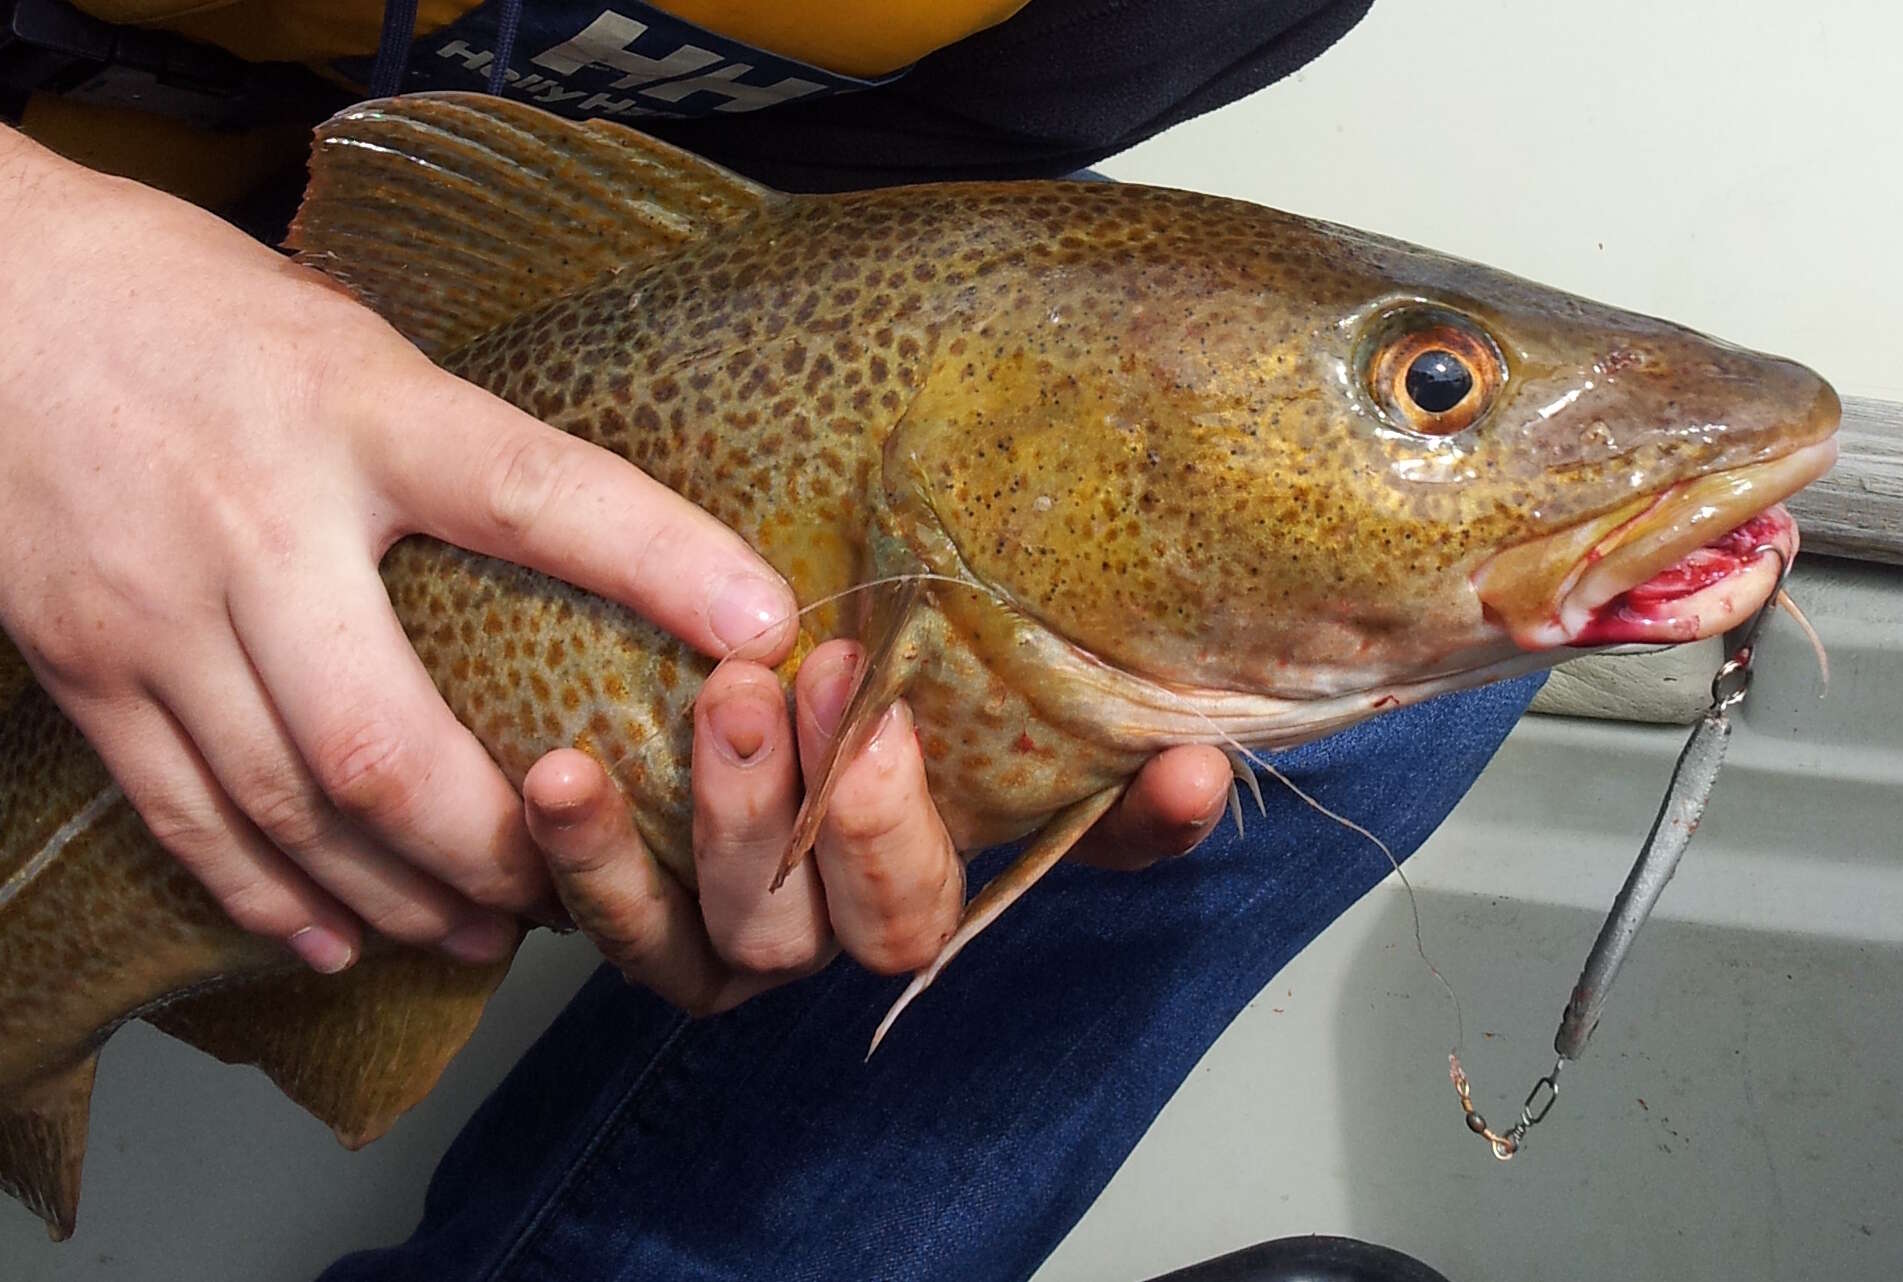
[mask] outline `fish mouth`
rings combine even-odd
[[[1743,622],[1770,600],[1798,549],[1798,527],[1781,502],[1824,474],[1837,458],[1834,435],[1773,459],[1709,473],[1674,485],[1604,515],[1496,554],[1476,571],[1472,580],[1484,608],[1526,650],[1639,643],[1674,644],[1721,634]]]

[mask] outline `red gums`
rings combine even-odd
[[[1641,642],[1669,642],[1695,639],[1700,623],[1696,616],[1671,616],[1669,605],[1704,590],[1756,562],[1760,550],[1774,542],[1784,522],[1770,512],[1764,512],[1700,548],[1635,587],[1605,603],[1570,645],[1591,646]]]

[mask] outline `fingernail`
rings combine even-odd
[[[708,724],[717,751],[732,764],[744,767],[755,764],[769,755],[774,725],[785,718],[784,703],[777,699],[769,701],[764,690],[749,687],[735,692],[714,705],[708,712]]]
[[[1179,828],[1173,840],[1165,840],[1161,852],[1166,856],[1187,854],[1201,844],[1211,833],[1227,812],[1226,799],[1207,814],[1189,820]]]
[[[310,925],[294,934],[287,941],[290,948],[313,970],[321,974],[336,974],[348,968],[355,960],[356,949],[345,937],[327,928]]]
[[[1217,801],[1214,806],[1203,815],[1192,820],[1187,826],[1192,831],[1205,829],[1212,827],[1222,819],[1230,808],[1230,804],[1226,796]]]
[[[837,659],[832,671],[826,672],[813,691],[810,709],[816,728],[828,738],[835,734],[851,697],[853,678],[860,660],[856,654],[847,654]]]
[[[896,702],[888,708],[868,745],[868,751],[882,751],[892,744],[902,742],[903,737],[911,733],[912,725],[908,707],[902,702]]]
[[[592,811],[593,799],[587,795],[579,798],[557,803],[535,802],[535,816],[550,828],[565,831],[579,827],[585,823]]]
[[[471,964],[487,963],[502,960],[516,941],[516,929],[512,923],[493,918],[485,918],[467,924],[459,928],[443,941],[442,950],[457,960]]]
[[[789,591],[780,583],[747,572],[728,576],[715,587],[709,611],[709,623],[715,635],[730,651],[757,654],[771,652],[777,633],[776,627],[792,617],[795,607]]]

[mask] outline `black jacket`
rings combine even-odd
[[[889,86],[734,117],[643,121],[642,128],[781,189],[815,191],[953,178],[1057,176],[1076,171],[1197,115],[1232,102],[1300,68],[1338,40],[1365,14],[1373,0],[1033,0],[1010,20],[930,55]]]

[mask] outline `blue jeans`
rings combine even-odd
[[[1226,824],[1194,855],[1136,875],[1062,865],[968,949],[898,1024],[874,1059],[862,1062],[871,1032],[902,984],[842,963],[719,1017],[694,1023],[603,968],[469,1122],[434,1176],[421,1226],[404,1246],[345,1258],[326,1274],[327,1282],[721,1279],[1007,1282],[1028,1277],[1080,1217],[1214,1039],[1312,937],[1391,871],[1383,855],[1267,781],[1268,818],[1251,814],[1246,838]],[[1333,808],[1369,826],[1403,856],[1418,847],[1470,786],[1538,687],[1534,677],[1404,710],[1278,757],[1278,767]],[[1003,864],[995,851],[973,866],[974,883]]]

